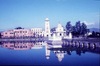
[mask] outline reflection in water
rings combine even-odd
[[[50,57],[50,50],[48,48],[48,44],[46,42],[45,47],[45,51],[46,59],[49,59]]]
[[[36,49],[43,49],[41,48],[45,47],[45,53],[46,59],[50,59],[50,52],[53,52],[58,59],[58,60],[60,63],[63,59],[65,55],[71,55],[72,52],[75,51],[77,55],[81,56],[82,53],[89,52],[96,53],[100,54],[99,49],[100,51],[100,48],[98,49],[99,48],[95,49],[91,49],[84,47],[75,47],[71,45],[65,46],[61,46],[64,44],[59,44],[59,43],[54,45],[55,44],[50,44],[46,42],[2,42],[0,43],[1,47],[14,50],[23,50]],[[54,46],[56,45],[56,49]],[[58,45],[58,49],[57,47]]]
[[[61,62],[63,59],[65,55],[71,55],[72,52],[76,52],[77,55],[81,56],[82,52],[84,55],[86,52],[91,52],[92,53],[100,54],[100,48],[93,48],[93,47],[89,47],[89,48],[87,46],[82,47],[78,45],[78,46],[76,45],[76,46],[74,46],[72,44],[70,45],[69,43],[67,46],[66,45],[63,45],[63,43],[61,44],[61,43],[57,42],[57,44],[51,44],[51,43],[49,43],[46,45],[47,48],[46,48],[49,53],[49,56],[50,56],[50,51],[53,51],[56,56],[57,57],[59,62]],[[51,50],[49,51],[49,50]],[[50,57],[49,57],[50,58]]]
[[[41,49],[43,45],[43,43],[41,42],[3,42],[1,45],[2,47],[14,50],[23,50],[36,49]]]
[[[64,54],[66,54],[62,51],[54,51],[54,54],[55,52],[57,59],[58,57],[59,62],[60,60],[61,62],[64,57]]]

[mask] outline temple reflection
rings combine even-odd
[[[58,57],[58,61],[62,61],[63,57],[64,59],[64,54],[66,54],[62,51],[54,51],[54,54],[55,52],[57,59]]]
[[[68,45],[68,46],[62,46],[61,44],[57,43],[58,46],[58,49],[57,46],[55,47],[55,45],[54,44],[47,43],[47,45],[46,45],[46,57],[47,59],[50,58],[50,52],[53,52],[57,58],[60,63],[64,58],[66,55],[71,55],[72,52],[75,52],[77,55],[81,56],[83,54],[87,52],[90,52],[90,53],[96,53],[96,54],[100,54],[99,50],[100,50],[100,48],[95,48],[94,50],[93,48],[87,48],[87,47],[78,47],[76,46],[76,47],[72,46],[72,45]],[[60,46],[61,45],[61,46]]]

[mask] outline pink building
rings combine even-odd
[[[7,30],[9,31],[5,31],[1,33],[2,37],[2,38],[7,37],[14,37],[14,33],[13,30]]]
[[[1,33],[2,37],[2,38],[7,37],[7,38],[16,37],[27,37],[34,36],[34,35],[30,29],[15,29],[11,30],[5,31]]]

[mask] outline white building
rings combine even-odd
[[[55,31],[52,32],[53,41],[54,40],[62,40],[62,38],[67,39],[72,39],[72,34],[70,32],[69,35],[66,35],[66,31],[65,31],[63,26],[60,24],[58,24],[58,25],[55,30]]]
[[[57,37],[58,36],[62,37],[66,35],[66,30],[65,32],[63,26],[59,23],[56,29],[56,31],[54,31],[54,33]]]
[[[50,27],[49,21],[50,23],[50,21],[47,17],[45,20],[45,31],[44,36],[46,37],[50,37],[51,36]]]
[[[43,36],[43,33],[42,28],[32,28],[31,30],[33,34],[33,35],[38,36]]]
[[[49,40],[56,41],[61,41],[63,37],[64,38],[66,36],[66,32],[61,24],[57,24],[59,25],[55,28],[55,31],[52,31],[51,38],[50,36]]]

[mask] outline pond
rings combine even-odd
[[[85,48],[84,46],[84,48],[69,46],[61,46],[61,44],[57,43],[58,44],[55,48],[54,46],[56,46],[52,44],[48,44],[48,42],[43,41],[39,42],[39,41],[37,42],[1,42],[0,45],[0,65],[44,65],[42,66],[47,65],[60,65],[64,66],[62,65],[67,66],[100,66],[100,62],[99,64],[100,58],[100,53],[99,51],[100,49],[98,48],[93,49],[89,48]]]

